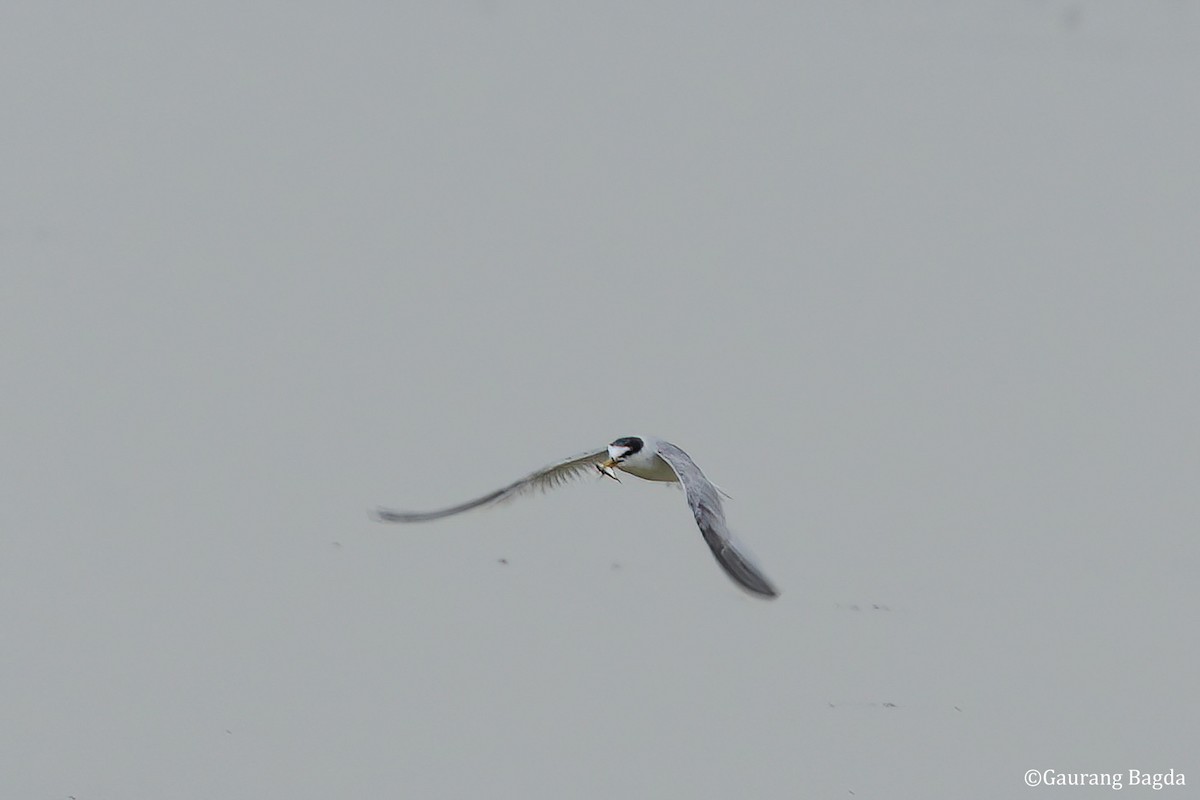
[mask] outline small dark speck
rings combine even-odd
[[[342,544],[338,541],[335,541],[331,542],[332,547],[333,547],[337,549],[342,549]]]
[[[872,607],[875,610],[884,611],[888,611],[892,610],[888,606],[879,604],[873,604]]]
[[[883,704],[882,702],[882,707],[887,708],[897,708],[898,706],[894,703],[888,702],[884,702]]]
[[[619,570],[623,567],[622,566],[619,562],[612,562],[610,569],[615,571]]]
[[[962,709],[958,706],[954,706],[954,709],[959,712],[961,712]]]
[[[231,729],[225,729],[225,733],[227,734],[231,734],[232,733]]]
[[[498,560],[497,558],[497,563],[504,565],[506,565],[510,562],[505,558],[499,558]]]

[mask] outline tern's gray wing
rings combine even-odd
[[[452,507],[430,512],[408,512],[381,508],[376,511],[377,520],[389,522],[411,522],[426,521],[441,518],[482,506],[501,502],[537,489],[544,490],[555,487],[595,467],[609,455],[605,448],[596,451],[580,454],[533,473],[505,487],[478,498]]]
[[[704,475],[700,469],[684,451],[671,443],[660,440],[657,444],[658,455],[672,467],[685,491],[687,500],[703,537],[720,565],[733,580],[750,593],[768,598],[776,597],[778,592],[754,562],[744,548],[738,544],[727,527],[718,490]]]

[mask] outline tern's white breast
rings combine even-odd
[[[669,464],[665,461],[654,451],[648,452],[643,450],[628,457],[618,465],[621,470],[640,478],[651,481],[674,482],[678,481],[676,474]]]

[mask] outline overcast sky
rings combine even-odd
[[[12,798],[759,798],[1111,797],[1111,789],[1026,788],[1024,772],[1180,772],[1200,784],[1196,617],[1200,560],[1200,270],[1200,10],[1190,2],[1139,2],[518,4],[7,2],[0,11],[0,368],[0,685],[0,795]],[[741,594],[713,562],[676,490],[591,477],[543,497],[410,529],[371,521],[376,504],[422,509],[467,499],[563,456],[642,432],[676,441],[731,495],[727,516],[783,593],[772,603]]]

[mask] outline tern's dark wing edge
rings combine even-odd
[[[701,525],[700,530],[718,563],[735,582],[749,593],[769,599],[777,597],[779,593],[757,566],[747,558],[743,550],[738,549],[719,532],[710,527]]]
[[[533,473],[505,487],[475,499],[448,508],[425,512],[412,512],[383,508],[377,509],[374,516],[378,521],[407,523],[435,520],[483,506],[496,504],[536,490],[545,490],[553,488],[580,476],[608,457],[607,448],[579,454]]]
[[[684,451],[671,443],[659,440],[658,455],[672,467],[684,488],[689,506],[704,539],[719,564],[731,579],[750,594],[765,598],[777,597],[779,592],[754,562],[746,549],[737,542],[727,527],[718,490]]]

